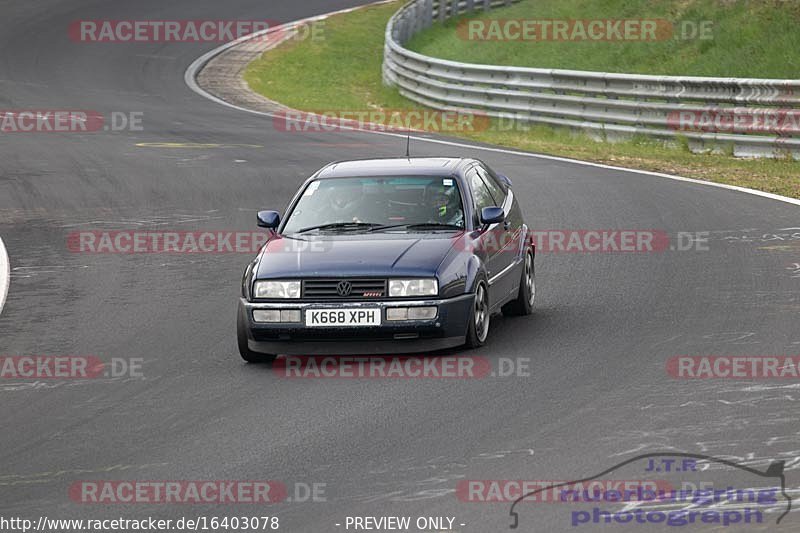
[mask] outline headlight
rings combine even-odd
[[[405,297],[428,296],[436,296],[438,293],[438,282],[434,279],[417,279],[415,280],[390,280],[389,285],[389,295],[392,297]]]
[[[300,281],[256,281],[254,287],[254,294],[255,298],[274,299],[295,299],[300,298],[301,289],[301,285]]]

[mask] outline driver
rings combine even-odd
[[[429,210],[429,218],[428,222],[458,225],[463,225],[463,211],[461,208],[461,203],[457,188],[453,187],[444,187],[439,184],[432,184],[427,187],[425,197],[425,202],[426,206]]]
[[[329,195],[328,201],[332,216],[335,222],[361,222],[360,217],[362,214],[364,194],[362,183],[356,186],[350,187],[333,187]]]

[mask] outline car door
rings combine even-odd
[[[481,175],[479,166],[475,165],[468,170],[466,174],[472,194],[477,219],[475,227],[480,228],[481,234],[479,238],[480,248],[484,251],[488,281],[490,286],[490,305],[494,306],[504,299],[509,289],[509,271],[513,263],[513,254],[508,253],[507,242],[511,234],[504,223],[492,224],[485,228],[480,221],[480,214],[483,208],[494,206],[502,207],[502,200],[497,201]]]
[[[503,270],[504,274],[496,282],[501,289],[508,294],[514,295],[518,289],[519,282],[521,275],[519,268],[512,268],[520,264],[521,241],[524,237],[522,233],[523,227],[523,220],[521,212],[510,187],[500,182],[494,173],[482,163],[475,167],[498,205],[504,208],[506,218],[503,228],[504,232],[500,240]]]

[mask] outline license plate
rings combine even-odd
[[[369,308],[367,309],[341,309],[307,310],[305,314],[305,322],[307,327],[345,327],[374,326],[381,325],[381,309],[377,308]]]

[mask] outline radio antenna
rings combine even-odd
[[[407,136],[406,156],[408,158],[410,158],[410,133],[408,133]]]

